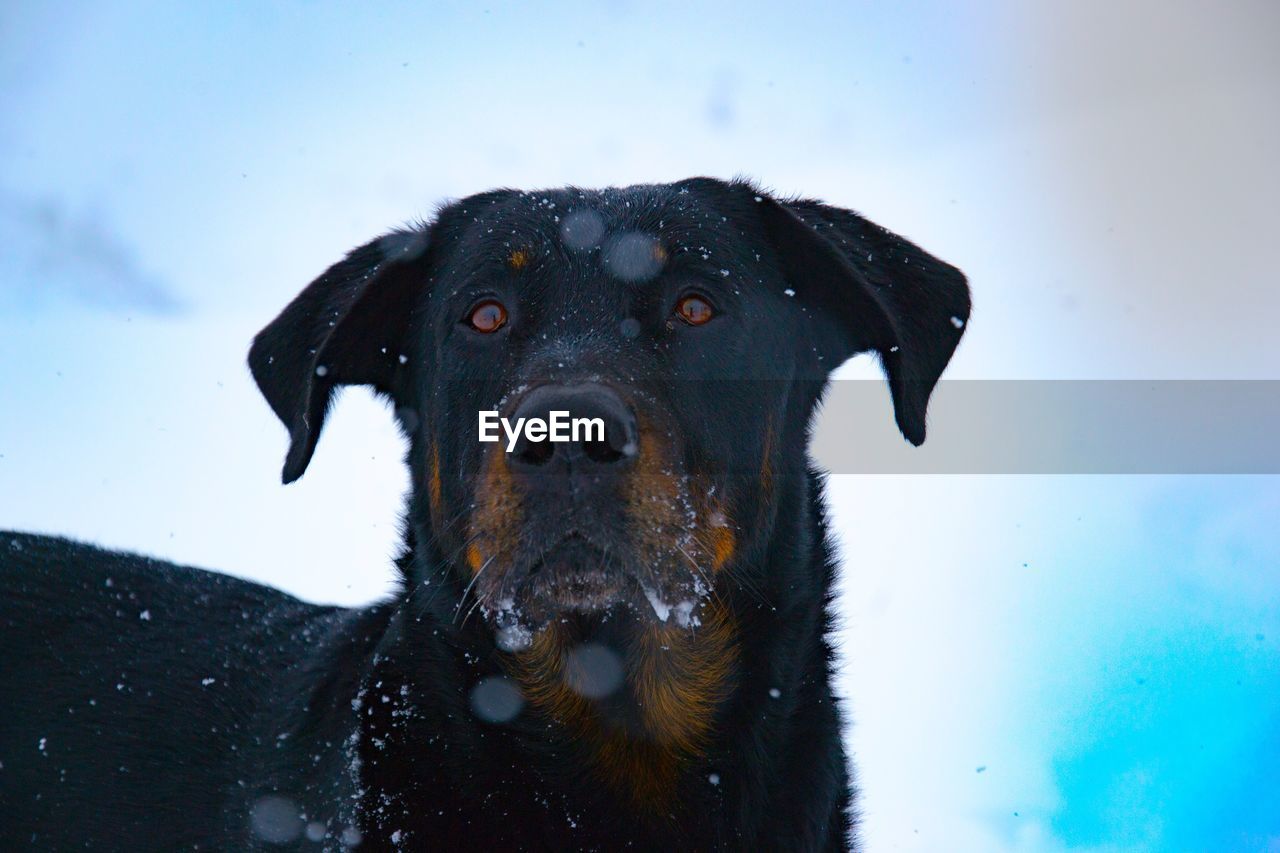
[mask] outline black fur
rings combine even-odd
[[[364,610],[313,606],[261,585],[52,538],[0,533],[0,849],[344,849],[531,849],[840,850],[856,843],[854,792],[830,682],[829,611],[834,566],[826,535],[820,477],[808,467],[804,441],[828,373],[856,351],[876,350],[885,364],[900,429],[914,444],[924,440],[926,399],[958,342],[969,313],[968,289],[959,271],[851,212],[809,201],[777,199],[745,183],[698,178],[676,184],[599,191],[493,192],[450,204],[430,224],[399,231],[355,250],[310,285],[255,341],[249,358],[253,376],[291,436],[283,480],[300,477],[314,451],[334,387],[361,383],[392,399],[408,443],[413,489],[406,514],[401,593]],[[576,381],[584,376],[624,388],[675,434],[670,464],[709,484],[735,525],[733,565],[715,579],[716,594],[732,613],[736,659],[704,745],[680,757],[671,798],[646,810],[601,780],[573,729],[529,704],[507,724],[485,722],[472,713],[472,690],[481,680],[510,671],[491,618],[460,618],[472,605],[459,522],[474,502],[486,450],[474,440],[475,416],[528,383]],[[670,256],[642,286],[604,268],[610,239],[631,232],[656,235]],[[576,637],[626,645],[630,633],[663,627],[631,610],[564,617]],[[458,327],[467,306],[483,293],[495,293],[511,307],[510,330],[482,339]],[[607,230],[596,246],[570,252],[556,240],[563,217],[578,209],[598,213]],[[671,322],[670,302],[691,287],[710,296],[721,314],[703,329]],[[570,510],[526,506],[524,538],[561,528]],[[610,501],[572,517],[606,526],[620,519]],[[591,529],[584,536],[626,552],[626,534]],[[430,485],[432,460],[440,472],[436,507]],[[516,273],[508,260],[516,249],[529,250]],[[627,336],[614,334],[623,318],[637,321]],[[611,572],[631,572],[624,554]]]

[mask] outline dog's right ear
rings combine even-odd
[[[423,258],[431,237],[427,228],[395,231],[358,247],[312,282],[253,340],[248,360],[252,375],[268,403],[289,431],[290,445],[283,470],[283,483],[291,483],[303,474],[314,451],[334,388],[343,385],[370,385],[379,393],[396,399],[406,358],[406,339],[414,294],[427,280],[418,261]]]

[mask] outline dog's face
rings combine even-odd
[[[665,187],[593,193],[566,191],[513,194],[461,206],[464,223],[437,254],[434,286],[421,303],[415,353],[415,399],[426,401],[420,439],[426,447],[428,496],[437,537],[447,552],[460,554],[483,611],[504,626],[533,628],[569,612],[601,612],[620,605],[647,619],[696,625],[699,606],[752,528],[737,521],[756,515],[771,429],[780,428],[794,375],[816,375],[816,354],[791,345],[804,337],[805,309],[795,303],[762,234],[746,238],[720,207]],[[588,441],[480,443],[476,412],[495,409],[510,422],[547,417],[553,410],[601,420],[605,429]]]
[[[395,233],[358,249],[319,278],[255,341],[250,364],[267,398],[292,432],[285,481],[301,475],[315,445],[331,390],[337,384],[368,384],[391,397],[411,444],[414,538],[451,568],[510,648],[518,647],[547,622],[575,614],[603,617],[623,610],[633,618],[693,628],[713,590],[757,582],[748,576],[772,530],[775,497],[804,478],[806,427],[828,374],[852,353],[874,348],[886,364],[900,427],[916,443],[923,439],[925,402],[961,334],[970,307],[960,273],[852,213],[807,202],[780,202],[746,184],[696,179],[677,184],[599,191],[493,192],[451,204],[429,226]],[[557,411],[596,421],[562,443],[498,433],[498,442],[480,442],[480,413],[490,410],[513,424],[549,419]]]

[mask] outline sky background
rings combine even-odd
[[[1280,379],[1280,296],[1271,255],[1280,224],[1280,8],[1268,2],[698,4],[613,1],[593,4],[6,3],[0,11],[0,527],[56,532],[254,578],[315,601],[361,604],[387,592],[405,478],[400,440],[385,409],[360,388],[347,391],[302,482],[279,485],[286,435],[254,388],[243,361],[250,339],[297,291],[350,247],[454,198],[497,186],[608,185],[734,174],[857,209],[967,271],[976,309],[948,377],[991,379]],[[869,851],[1280,851],[1280,487],[1277,476],[835,476],[828,500],[845,563],[839,595],[842,672]],[[870,359],[858,359],[841,377],[875,376]]]

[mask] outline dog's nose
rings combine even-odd
[[[525,419],[526,425],[537,418],[548,425],[548,435],[541,441],[531,440],[527,429],[521,431],[519,439],[509,454],[509,461],[514,468],[525,473],[548,473],[557,469],[598,469],[626,466],[637,454],[637,428],[635,414],[613,390],[595,382],[572,385],[542,385],[527,394],[511,416],[511,420]]]

